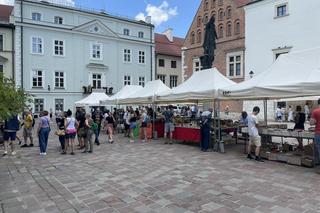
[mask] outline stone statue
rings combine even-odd
[[[200,57],[200,58],[202,69],[207,69],[212,68],[212,65],[215,57],[214,52],[216,48],[216,39],[218,39],[216,30],[215,25],[215,20],[214,16],[212,16],[207,24],[206,23],[205,30],[205,35],[203,45],[202,45],[204,49],[204,55]]]

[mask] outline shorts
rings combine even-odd
[[[143,128],[147,127],[147,123],[146,122],[142,122],[141,125],[142,129]]]
[[[26,137],[32,137],[32,127],[28,128],[24,127],[23,130],[23,136]]]
[[[76,133],[68,133],[65,135],[65,139],[75,139],[76,135]]]
[[[262,146],[261,145],[261,137],[259,136],[250,136],[249,139],[249,145],[254,145],[258,147]]]
[[[130,125],[130,129],[135,129],[137,127],[137,123],[135,122],[131,122]]]
[[[77,131],[78,137],[82,138],[85,138],[87,134],[86,131],[86,129],[82,127],[80,129],[79,127],[78,133]]]
[[[129,130],[130,126],[130,125],[126,123],[124,124],[125,130]]]
[[[15,141],[16,139],[16,132],[6,132],[5,130],[4,135],[4,141],[10,141],[8,140]]]
[[[164,132],[166,133],[175,131],[174,130],[174,124],[172,123],[165,123]]]

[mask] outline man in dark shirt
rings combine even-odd
[[[173,118],[174,117],[173,106],[171,105],[170,104],[166,111],[164,111],[162,115],[163,115],[165,124],[164,129],[164,136],[165,144],[168,144],[167,139],[167,135],[169,132],[169,135],[170,139],[169,144],[172,144],[173,134],[174,129]]]

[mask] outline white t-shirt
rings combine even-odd
[[[256,116],[252,114],[248,116],[248,130],[249,136],[255,136],[253,137],[259,136],[258,130],[256,126],[257,123],[258,125],[258,120]]]

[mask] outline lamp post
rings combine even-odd
[[[255,73],[251,70],[249,73],[250,78],[254,78],[253,77]]]

